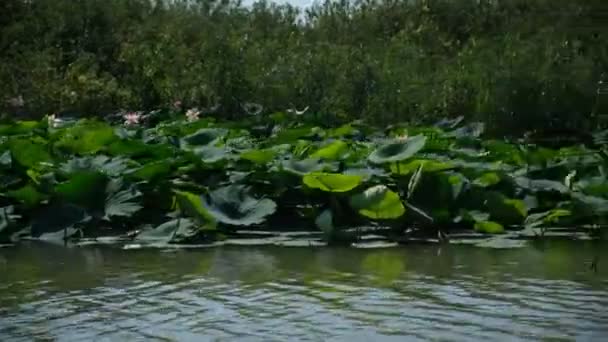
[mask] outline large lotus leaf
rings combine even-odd
[[[359,168],[353,167],[354,168],[349,168],[344,171],[344,174],[349,175],[355,175],[363,177],[363,181],[367,181],[374,177],[383,178],[390,176],[385,170],[379,168],[367,167],[363,167]]]
[[[102,155],[97,156],[90,156],[79,158],[73,158],[61,165],[60,170],[68,174],[84,171],[96,171],[114,177],[122,176],[130,170],[129,160],[121,157],[113,158]]]
[[[504,232],[504,226],[496,222],[490,221],[482,221],[480,222],[476,222],[474,226],[474,229],[479,232],[483,233],[492,234],[499,234]]]
[[[57,141],[56,146],[74,153],[83,154],[92,154],[100,151],[115,141],[119,139],[112,127],[105,123],[93,121],[82,121],[76,125],[61,131],[59,140]]]
[[[500,161],[492,162],[477,162],[467,161],[460,159],[452,159],[450,162],[456,167],[466,170],[481,171],[502,171],[506,172],[514,170],[515,168],[514,166],[506,164]]]
[[[245,151],[241,153],[240,158],[251,162],[257,164],[264,164],[268,163],[274,159],[278,151],[271,149],[253,149],[251,150]]]
[[[151,229],[144,230],[136,236],[135,240],[139,242],[162,244],[166,244],[181,238],[193,236],[197,231],[195,222],[186,218],[179,218],[171,220]]]
[[[214,163],[228,159],[232,158],[232,155],[229,153],[230,151],[223,147],[205,146],[194,149],[193,153],[199,157],[200,157],[203,162],[208,163]]]
[[[292,159],[281,162],[282,169],[286,171],[298,175],[303,176],[308,173],[320,171],[325,171],[329,169],[334,169],[331,164],[323,163],[319,159],[311,158],[302,160],[298,160]]]
[[[460,215],[455,218],[453,222],[457,222],[465,221],[474,223],[488,221],[490,218],[490,214],[477,210],[467,210],[461,209]]]
[[[99,172],[84,171],[73,173],[67,181],[56,186],[55,189],[56,193],[64,200],[70,203],[87,207],[98,207],[103,203],[104,197],[99,195],[99,194],[104,192],[107,182],[107,177]]]
[[[276,203],[270,199],[257,199],[249,195],[245,186],[241,185],[230,185],[210,192],[203,201],[203,204],[211,215],[220,222],[231,225],[240,225],[245,226],[263,223],[267,217],[275,212],[276,208]]]
[[[532,179],[524,177],[515,177],[514,180],[516,184],[520,187],[528,190],[534,192],[557,192],[562,194],[566,194],[570,191],[565,185],[559,182],[550,180],[542,179]]]
[[[446,136],[462,139],[477,138],[484,132],[485,128],[485,124],[481,122],[474,122],[464,126],[456,129],[447,133],[446,132]]]
[[[183,214],[195,219],[204,229],[211,230],[216,228],[215,217],[205,208],[201,197],[192,193],[184,191],[174,191],[177,205]]]
[[[228,132],[227,130],[218,128],[203,128],[192,134],[186,136],[181,139],[182,146],[207,146],[217,142],[218,139],[226,135]]]
[[[367,189],[363,193],[353,196],[350,201],[351,205],[354,209],[358,210],[361,215],[374,219],[391,219],[401,217],[405,212],[405,208],[398,194],[392,191],[383,185],[378,185]]]
[[[608,200],[604,198],[582,194],[582,193],[575,192],[571,195],[577,202],[583,205],[585,209],[590,210],[593,214],[598,215],[604,215],[608,214]]]
[[[527,215],[527,208],[525,203],[521,200],[508,198],[497,192],[489,192],[485,194],[484,199],[485,207],[491,215],[493,219],[503,223],[516,224],[521,223]]]
[[[68,229],[72,229],[77,224],[87,222],[90,218],[84,209],[79,206],[71,204],[53,204],[40,211],[33,221],[31,231],[32,236],[37,237],[50,233],[59,232],[67,232]]]
[[[570,210],[560,209],[551,209],[551,210],[539,213],[532,214],[528,216],[525,220],[524,224],[525,224],[526,228],[532,228],[540,226],[546,224],[554,224],[559,221],[560,218],[565,217],[571,216],[572,212]]]
[[[41,122],[37,121],[20,121],[12,123],[0,125],[0,136],[5,136],[27,134],[31,134],[33,130],[41,126]]]
[[[588,195],[596,196],[605,198],[608,197],[608,179],[604,176],[597,177],[591,177],[579,180],[573,184],[576,189],[582,189],[583,192]]]
[[[363,177],[356,175],[350,175],[334,173],[313,172],[303,176],[303,183],[310,188],[319,189],[328,192],[347,192],[355,188],[362,183]]]
[[[337,140],[319,149],[310,155],[311,158],[316,158],[328,160],[338,160],[348,151],[348,147],[347,143],[341,140]]]
[[[358,133],[358,130],[350,124],[345,124],[335,129],[331,130],[328,132],[328,136],[333,137],[339,137],[350,136],[354,135]]]
[[[138,140],[118,140],[107,146],[106,152],[110,155],[115,156],[128,157],[134,159],[144,159],[157,160],[173,156],[174,153],[169,145],[165,144],[147,144]]]
[[[426,137],[422,135],[417,135],[402,141],[394,141],[380,147],[370,154],[369,159],[372,163],[381,164],[381,163],[398,162],[411,157],[422,149],[425,145],[426,141]]]
[[[11,153],[12,160],[16,162],[23,167],[28,168],[37,168],[42,162],[50,162],[52,158],[48,150],[48,145],[29,139],[14,139],[9,142],[9,146]]]
[[[27,207],[31,208],[36,206],[49,197],[45,194],[41,193],[32,184],[28,184],[20,188],[7,192],[7,196],[16,200],[22,203]]]
[[[454,167],[451,163],[447,162],[433,160],[427,159],[416,159],[409,162],[403,162],[393,163],[390,165],[390,169],[393,174],[402,175],[407,175],[417,170],[421,165],[423,168],[423,172],[435,172],[448,170]]]
[[[472,184],[477,186],[487,188],[485,187],[490,187],[497,184],[501,182],[501,177],[498,173],[494,172],[488,172],[484,174],[473,180]]]
[[[166,160],[159,160],[152,162],[148,163],[135,170],[131,175],[136,178],[141,180],[150,181],[164,177],[168,176],[172,171],[172,165],[170,161]]]
[[[114,179],[108,182],[106,188],[105,214],[104,219],[109,220],[113,217],[119,216],[124,217],[128,217],[134,214],[144,207],[139,202],[142,195],[137,189],[132,186],[126,186],[120,178],[118,179]]]

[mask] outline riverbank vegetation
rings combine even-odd
[[[462,117],[425,127],[395,125],[381,131],[357,121],[337,127],[315,125],[314,114],[279,113],[269,116],[253,115],[237,122],[202,117],[198,110],[167,109],[144,113],[126,113],[102,121],[93,119],[68,120],[50,116],[38,121],[17,121],[1,125],[0,164],[2,179],[0,186],[0,238],[14,242],[25,237],[46,238],[91,238],[113,235],[144,242],[205,242],[221,240],[239,229],[274,231],[318,229],[329,243],[351,243],[358,240],[362,232],[378,234],[399,242],[418,237],[445,237],[453,232],[470,231],[486,234],[500,234],[515,230],[541,236],[546,229],[557,226],[588,227],[598,233],[608,214],[608,194],[605,170],[608,158],[602,144],[608,132],[600,131],[593,135],[596,146],[574,145],[554,149],[515,142],[484,138],[484,123],[463,123]]]
[[[265,114],[306,107],[324,122],[344,123],[361,118],[378,125],[405,121],[427,125],[442,118],[464,115],[468,121],[482,121],[493,135],[514,135],[549,125],[590,130],[601,127],[602,116],[608,114],[608,47],[603,33],[608,32],[608,7],[604,0],[574,1],[546,0],[422,0],[410,1],[388,0],[331,1],[304,10],[262,1],[246,7],[237,1],[59,0],[3,0],[0,8],[0,91],[7,101],[4,110],[10,116],[39,118],[46,113],[68,113],[81,116],[102,115],[122,109],[148,111],[180,101],[186,106],[205,108],[225,118],[237,119],[246,115],[253,102]]]

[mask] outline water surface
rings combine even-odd
[[[118,248],[92,246],[72,248],[35,243],[0,249],[0,341],[60,340],[129,341],[141,340],[208,341],[222,340],[269,341],[366,341],[443,340],[447,341],[506,340],[512,341],[551,340],[602,341],[608,338],[608,246],[592,242],[554,241],[518,249],[488,249],[469,246],[404,246],[388,249],[226,247],[192,250],[122,250]],[[590,271],[589,262],[599,256],[598,273]]]

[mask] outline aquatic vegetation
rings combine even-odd
[[[125,126],[122,120],[106,122],[88,119],[66,120],[64,126],[48,124],[57,117],[46,117],[38,121],[10,121],[0,125],[3,136],[0,142],[0,241],[14,241],[29,237],[49,239],[92,238],[111,235],[122,236],[140,243],[212,242],[243,229],[270,231],[288,231],[294,226],[318,229],[325,240],[331,243],[357,242],[363,230],[376,232],[396,241],[405,241],[411,236],[434,236],[459,231],[491,235],[519,232],[528,236],[541,235],[556,226],[580,227],[605,224],[608,214],[608,190],[605,171],[608,161],[602,155],[604,144],[591,147],[580,144],[553,149],[529,144],[484,139],[484,125],[460,121],[447,125],[443,122],[431,127],[395,127],[383,132],[354,122],[337,128],[313,126],[302,120],[282,121],[264,133],[255,132],[256,116],[246,120],[219,122],[203,116],[193,121],[184,115],[172,116],[157,112],[138,113],[137,124]],[[273,133],[280,126],[280,138]]]

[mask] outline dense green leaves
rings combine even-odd
[[[282,122],[284,143],[275,144],[280,132],[261,132],[246,122],[214,123],[210,121],[185,123],[171,119],[155,126],[144,123],[135,127],[119,128],[95,121],[81,120],[62,128],[37,127],[29,132],[3,138],[0,142],[0,199],[5,210],[0,222],[2,239],[29,234],[46,239],[94,236],[103,231],[119,234],[142,230],[134,239],[143,243],[161,244],[220,238],[241,226],[283,229],[292,224],[319,228],[328,242],[352,242],[357,239],[358,225],[387,228],[398,237],[409,229],[431,233],[435,229],[467,228],[487,235],[524,228],[524,233],[560,223],[585,224],[600,222],[608,218],[608,192],[605,183],[605,166],[600,158],[574,158],[577,152],[588,157],[595,152],[585,147],[571,147],[567,150],[523,148],[504,142],[486,142],[476,137],[481,129],[475,125],[462,130],[455,125],[448,134],[437,128],[397,128],[390,136],[409,133],[414,135],[387,139],[384,133],[370,128],[356,130],[345,126],[336,130],[294,122]]]

